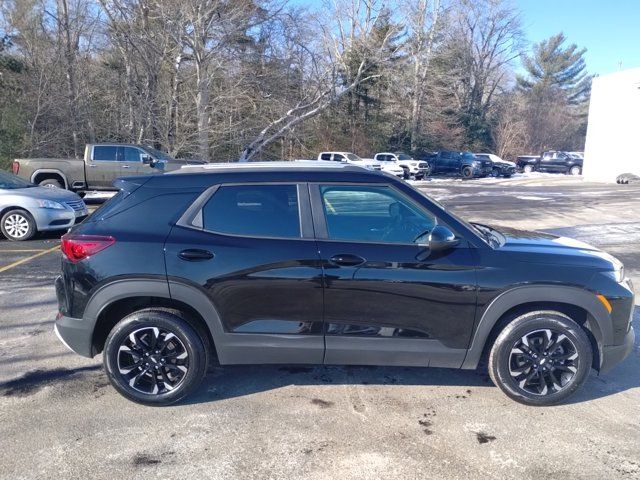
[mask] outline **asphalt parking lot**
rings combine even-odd
[[[565,405],[545,408],[527,407],[510,401],[482,372],[408,368],[261,366],[224,367],[213,370],[196,394],[180,405],[166,408],[143,407],[127,401],[111,388],[101,368],[101,357],[86,360],[66,350],[52,332],[56,306],[53,284],[60,262],[56,235],[18,244],[0,240],[0,430],[0,478],[223,478],[359,479],[380,478],[640,478],[640,342],[625,362],[601,377],[592,373],[584,388]],[[600,247],[621,259],[637,287],[640,283],[640,185],[599,185],[561,176],[536,176],[529,178],[478,181],[436,180],[416,184],[467,219],[500,225],[550,231],[584,240]],[[640,307],[636,307],[634,326],[640,332]]]

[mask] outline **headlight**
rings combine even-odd
[[[621,266],[613,270],[609,271],[601,272],[605,275],[612,279],[617,283],[621,283],[624,279],[625,277],[624,266],[621,265]]]
[[[67,209],[63,205],[57,202],[49,200],[37,200],[38,205],[40,208],[51,209],[62,210]]]
[[[411,162],[410,165],[414,167],[417,167],[418,166],[418,162]]]

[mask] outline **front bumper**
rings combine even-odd
[[[634,347],[635,343],[635,332],[632,326],[624,338],[624,342],[620,345],[606,346],[602,347],[602,356],[601,360],[600,373],[605,373],[611,370],[616,365],[621,362],[630,354]]]
[[[65,210],[37,208],[33,213],[33,216],[36,222],[38,232],[39,231],[62,230],[72,227],[75,223],[83,220],[88,214],[87,209],[75,211],[71,209],[63,209]]]

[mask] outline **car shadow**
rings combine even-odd
[[[393,385],[430,387],[441,386],[458,386],[466,389],[476,387],[494,387],[486,369],[481,366],[476,370],[464,370],[437,368],[405,367],[296,365],[244,365],[217,367],[213,368],[196,392],[186,399],[182,404],[191,404],[217,401],[239,397],[295,385],[299,386],[320,385]],[[601,375],[594,371],[591,372],[585,384],[577,393],[561,404],[577,404],[613,395],[640,387],[640,335],[638,335],[633,350],[625,360],[608,373]],[[636,332],[640,332],[640,306],[635,306],[633,325]]]

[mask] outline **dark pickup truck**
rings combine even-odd
[[[553,173],[561,173],[573,175],[578,175],[582,174],[583,162],[583,158],[581,154],[576,152],[552,151],[547,151],[539,156],[519,156],[516,163],[519,169],[527,173],[534,171]]]
[[[43,158],[17,159],[13,162],[12,169],[13,173],[28,181],[42,186],[56,188],[63,188],[76,191],[85,190],[114,190],[113,181],[119,177],[162,173],[180,168],[184,165],[191,164],[201,164],[205,162],[194,160],[176,160],[165,153],[147,146],[130,144],[102,143],[104,144],[86,144],[84,159],[66,158]]]
[[[493,163],[488,159],[483,159],[476,157],[472,152],[450,151],[440,151],[427,156],[425,159],[430,165],[431,174],[447,174],[460,175],[464,178],[483,177],[490,175],[493,169]]]

